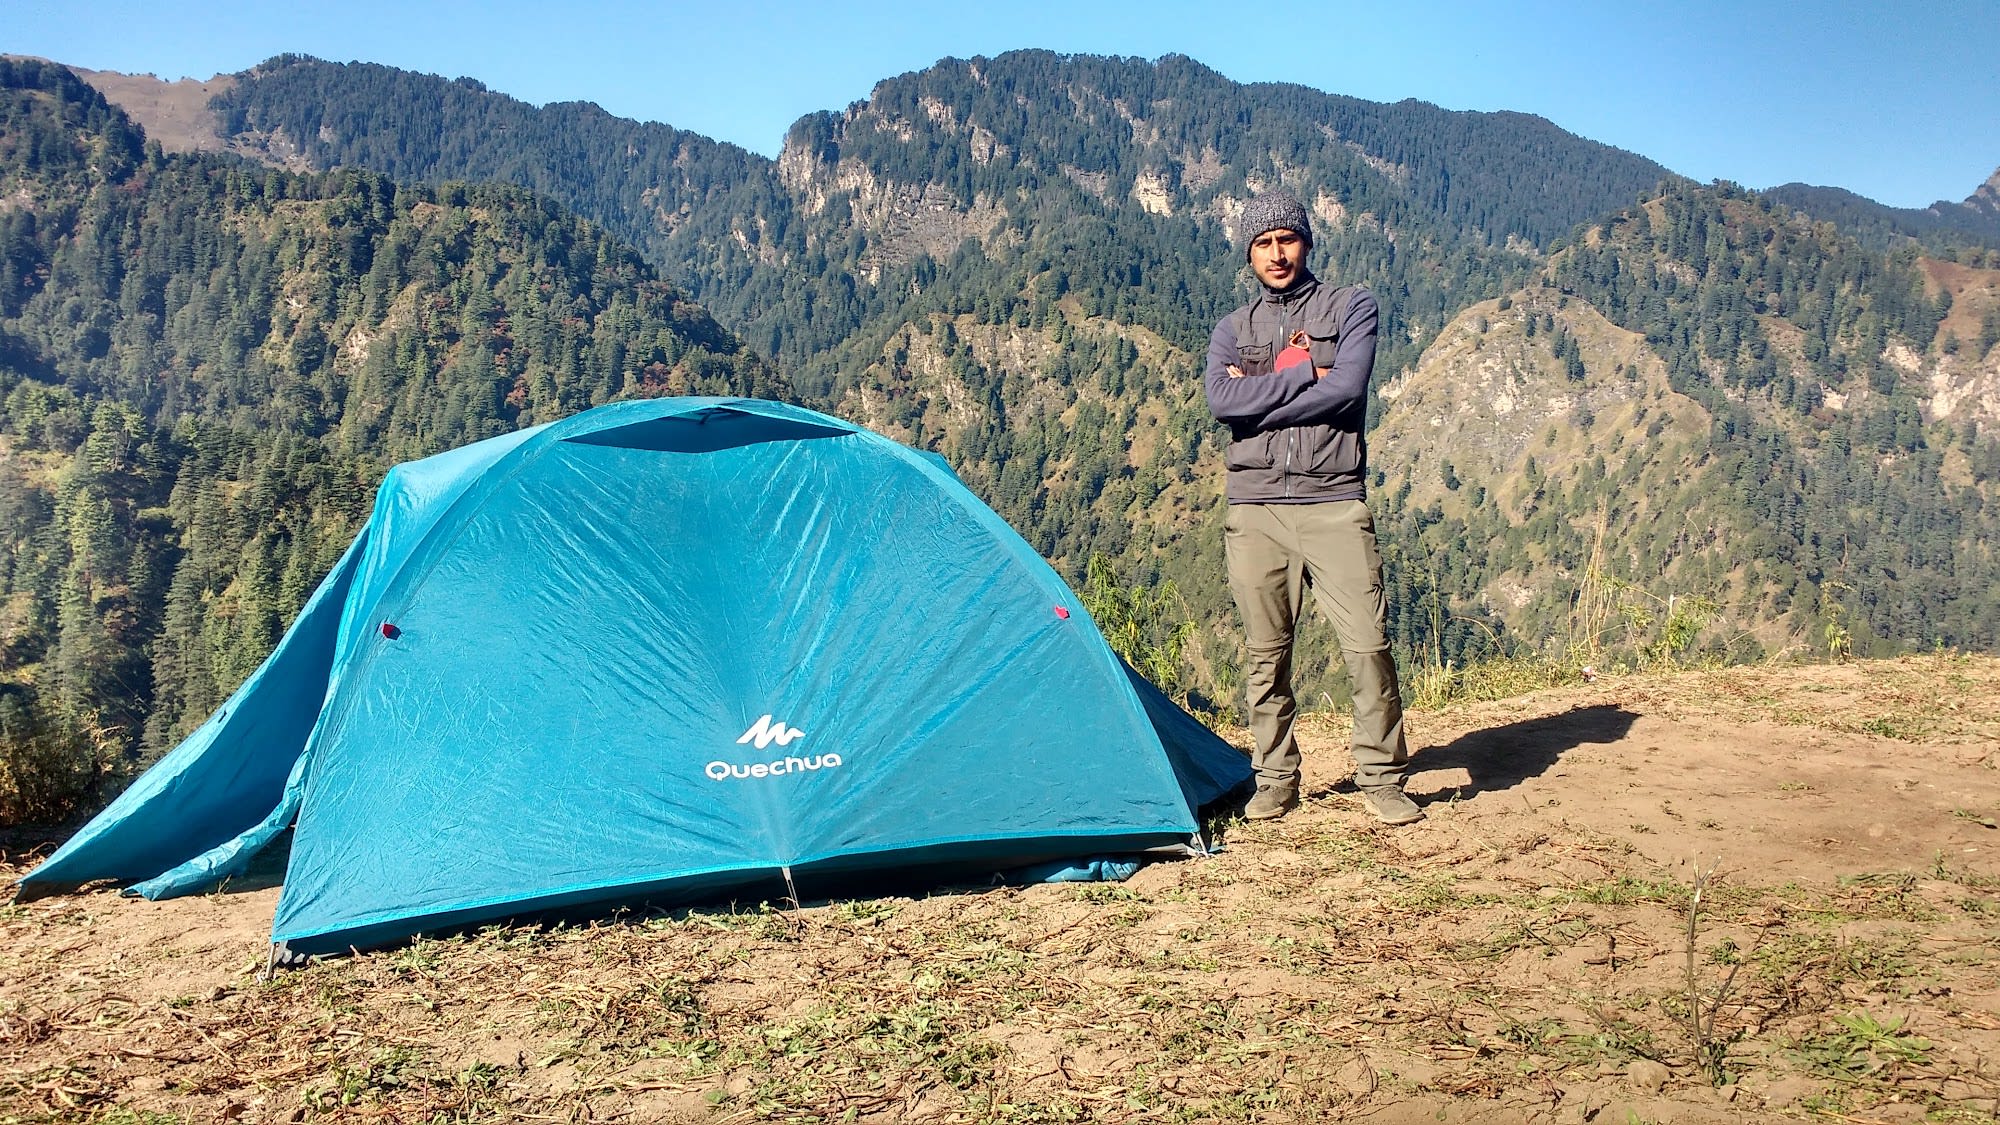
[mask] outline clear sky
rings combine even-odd
[[[0,52],[34,54],[93,69],[200,78],[240,70],[285,51],[475,79],[531,103],[588,99],[621,116],[664,122],[772,155],[798,116],[865,98],[876,81],[937,62],[1022,48],[1144,57],[1183,53],[1238,81],[1285,81],[1383,102],[1414,98],[1451,108],[1537,113],[1578,134],[1637,152],[1698,180],[1728,179],[1756,188],[1794,181],[1839,186],[1899,207],[1963,199],[2000,166],[2000,0],[1689,1],[1664,4],[1375,0],[1344,4],[999,0],[885,0],[865,5],[740,0],[729,2],[350,0],[339,4],[234,0],[0,0]]]

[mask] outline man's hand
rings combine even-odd
[[[1294,332],[1287,342],[1288,346],[1280,356],[1280,366],[1288,366],[1283,361],[1287,355],[1295,351],[1306,354],[1297,358],[1304,358],[1310,353],[1311,340],[1303,330]],[[1316,379],[1321,379],[1331,372],[1331,366],[1317,367],[1313,370]]]
[[[1287,345],[1276,357],[1275,368],[1284,369],[1309,359],[1311,342],[1304,330],[1293,332],[1287,341]],[[1316,368],[1314,372],[1316,378],[1323,378],[1328,369]]]
[[[1245,373],[1237,366],[1232,364],[1226,366],[1226,372],[1230,378],[1240,378],[1245,377]]]

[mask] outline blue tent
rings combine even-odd
[[[953,877],[1079,858],[1185,852],[1200,847],[1196,811],[1248,779],[1248,763],[1117,659],[1058,575],[935,458],[833,418],[785,405],[732,398],[629,401],[396,467],[384,478],[371,519],[262,667],[204,724],[22,882],[26,892],[112,878],[153,899],[210,889],[296,824],[272,939],[298,954],[374,945],[430,929],[601,903],[715,896],[791,878],[802,892],[923,873]]]

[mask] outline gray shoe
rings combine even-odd
[[[1243,815],[1249,820],[1268,820],[1280,818],[1298,805],[1298,795],[1296,787],[1270,783],[1260,783],[1255,793],[1245,805]]]
[[[1371,815],[1383,823],[1391,825],[1405,825],[1424,819],[1425,813],[1408,797],[1400,786],[1384,786],[1361,790],[1363,803]]]

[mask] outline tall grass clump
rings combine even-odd
[[[1153,588],[1121,584],[1108,557],[1094,553],[1088,561],[1081,600],[1113,651],[1173,699],[1185,707],[1191,683],[1187,649],[1198,628],[1176,584],[1170,579]]]

